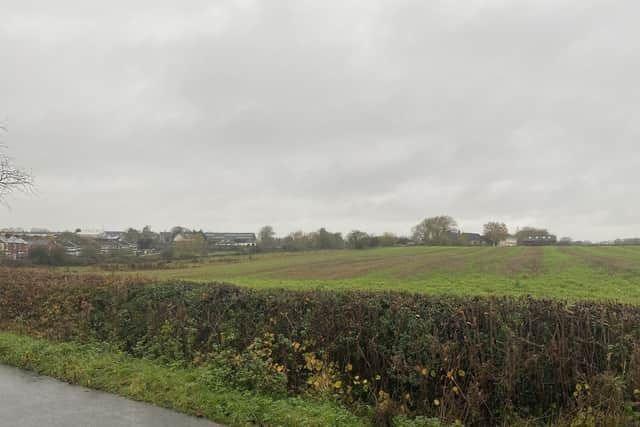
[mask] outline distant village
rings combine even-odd
[[[275,237],[272,227],[264,226],[258,234],[251,232],[211,232],[191,230],[185,227],[175,226],[170,231],[154,232],[148,226],[139,231],[130,227],[127,231],[82,230],[56,232],[45,229],[0,229],[0,256],[3,262],[29,262],[35,264],[61,265],[88,264],[107,261],[128,262],[132,260],[175,259],[195,257],[222,251],[249,252],[266,251],[287,251],[325,249],[361,249],[384,246],[443,245],[472,246],[495,246],[508,247],[522,245],[527,246],[550,245],[640,245],[640,239],[623,239],[594,243],[586,241],[574,241],[567,237],[560,239],[544,230],[527,227],[513,235],[507,233],[493,242],[488,234],[465,232],[455,229],[444,230],[437,239],[420,238],[415,229],[413,237],[400,237],[388,232],[378,236],[355,230],[343,238],[342,233],[331,233],[324,229],[308,233],[298,231],[281,238]]]
[[[16,261],[31,259],[38,261],[53,258],[53,264],[63,258],[83,258],[90,260],[113,258],[164,256],[168,257],[222,250],[251,248],[257,245],[256,233],[212,232],[192,231],[181,227],[177,227],[167,232],[153,232],[146,226],[142,231],[131,229],[124,231],[101,231],[95,230],[85,231],[78,229],[73,232],[57,232],[41,229],[24,230],[20,229],[0,229],[0,254],[5,260]]]

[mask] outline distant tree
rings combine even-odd
[[[272,226],[268,225],[266,225],[261,228],[258,235],[259,240],[264,241],[269,241],[274,239],[275,237],[275,232]]]
[[[291,233],[282,240],[283,248],[289,251],[299,251],[309,249],[311,248],[310,240],[309,236],[302,231],[299,230]]]
[[[172,245],[168,245],[163,247],[161,252],[160,255],[163,259],[168,260],[170,260],[174,258],[174,248]]]
[[[125,231],[124,238],[128,243],[133,243],[137,244],[138,242],[141,237],[141,235],[139,231],[133,228],[129,228]]]
[[[60,234],[57,239],[60,242],[71,242],[79,245],[82,240],[82,237],[77,235],[78,234],[66,231]]]
[[[409,245],[413,242],[412,241],[409,237],[403,236],[399,236],[397,239],[396,245]]]
[[[45,246],[37,246],[32,248],[29,252],[29,257],[31,261],[35,264],[40,265],[49,265],[49,249]]]
[[[14,165],[12,160],[9,156],[2,152],[0,152],[0,202],[4,202],[8,195],[16,191],[29,191],[33,186],[33,177],[26,171]],[[0,132],[6,132],[7,130],[5,126],[0,126]]]
[[[509,236],[509,232],[507,227],[504,223],[496,222],[489,222],[484,225],[484,236],[493,246],[497,246],[500,242],[505,240]]]
[[[332,233],[328,231],[324,228],[320,228],[318,231],[310,234],[310,238],[313,249],[343,249],[345,244],[343,239],[341,233]]]
[[[274,230],[272,226],[266,225],[261,228],[258,234],[258,246],[262,249],[271,249],[275,247],[276,239]]]
[[[332,235],[325,228],[321,228],[316,232],[312,233],[311,240],[312,240],[312,244],[315,249],[330,249],[332,246]]]
[[[193,232],[188,234],[186,239],[178,242],[174,242],[173,247],[173,255],[180,258],[186,258],[199,256],[206,253],[206,241],[203,232]]]
[[[347,246],[352,249],[363,249],[369,247],[371,243],[370,241],[371,237],[365,232],[358,230],[352,230],[347,236]]]
[[[143,229],[138,238],[137,243],[138,248],[143,250],[150,249],[157,245],[159,239],[159,235],[151,230],[151,227],[147,225]]]
[[[412,234],[414,241],[424,244],[443,245],[454,243],[456,234],[458,233],[456,221],[452,217],[443,215],[424,219],[424,220],[415,226],[412,231]]]
[[[570,237],[562,237],[559,241],[558,243],[559,245],[568,246],[573,244],[573,239]]]
[[[85,262],[92,263],[96,262],[101,259],[101,255],[99,249],[95,243],[91,242],[85,241],[81,248],[81,257]]]
[[[394,234],[389,232],[385,232],[380,236],[378,237],[379,245],[380,246],[386,247],[393,246],[397,243],[398,243],[399,237]]]
[[[64,248],[58,245],[49,246],[47,245],[38,245],[29,250],[29,258],[34,264],[41,265],[46,265],[59,266],[67,264],[67,255]]]
[[[56,245],[51,248],[49,256],[51,265],[60,266],[68,264],[68,256],[63,246]]]
[[[531,240],[539,238],[544,238],[551,235],[550,234],[547,229],[531,227],[528,226],[523,228],[516,232],[516,237],[519,243],[525,240]]]
[[[284,250],[291,251],[309,250],[316,249],[320,250],[327,249],[343,249],[346,245],[341,233],[333,233],[328,231],[324,228],[322,228],[317,231],[306,233],[302,231],[298,231],[291,233],[279,241]]]
[[[189,233],[190,231],[189,229],[181,226],[174,226],[170,231],[173,239],[176,235],[185,233]]]

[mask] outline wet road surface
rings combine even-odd
[[[130,427],[137,426],[172,427],[222,427],[217,424],[144,403],[134,401],[111,394],[71,385],[49,378],[8,366],[0,365],[0,425],[5,426],[38,427],[78,426],[87,427]]]

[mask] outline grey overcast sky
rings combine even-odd
[[[214,231],[252,231],[271,223],[280,235],[298,229],[390,231],[406,234],[423,217],[445,213],[454,216],[465,231],[479,231],[486,220],[504,220],[512,229],[523,225],[543,226],[562,236],[597,240],[640,235],[640,25],[639,0],[449,0],[411,1],[351,0],[175,1],[0,0],[0,119],[10,130],[2,138],[10,155],[37,177],[37,194],[12,197],[10,209],[0,209],[0,226],[117,229],[148,224],[158,231],[178,224]]]

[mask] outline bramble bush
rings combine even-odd
[[[226,377],[238,387],[279,393],[327,395],[356,406],[366,403],[375,406],[375,422],[382,425],[390,424],[393,416],[416,417],[427,425],[433,418],[470,425],[496,425],[524,419],[550,419],[576,413],[588,425],[595,415],[616,417],[628,410],[625,405],[640,398],[640,307],[604,302],[567,302],[526,298],[435,297],[403,293],[255,290],[222,284],[150,283],[138,278],[73,275],[10,269],[0,270],[0,327],[63,341],[106,342],[130,354],[175,363],[208,366],[217,373],[212,378]]]

